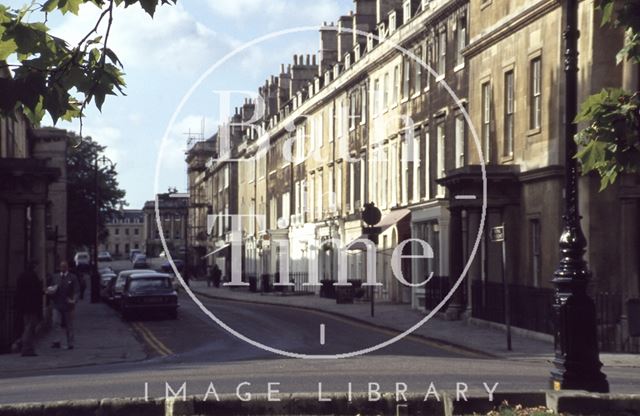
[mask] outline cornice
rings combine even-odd
[[[556,8],[560,7],[561,3],[557,0],[543,0],[522,11],[518,14],[507,20],[499,24],[485,33],[480,34],[476,39],[472,39],[468,46],[463,50],[463,55],[467,58],[472,57],[503,39],[518,31]]]

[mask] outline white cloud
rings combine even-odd
[[[211,63],[212,58],[230,49],[236,42],[229,36],[217,33],[199,22],[179,4],[172,6],[159,7],[153,19],[139,7],[133,6],[126,9],[120,8],[116,9],[108,46],[113,49],[125,66],[125,71],[129,68],[143,68],[149,71],[164,71],[168,69],[181,72],[197,70]],[[71,42],[77,42],[93,27],[100,13],[100,9],[86,3],[81,9],[79,16],[71,16],[63,20],[62,24],[52,29],[53,34]]]
[[[182,173],[186,172],[185,155],[190,139],[208,138],[215,132],[217,127],[213,119],[210,117],[195,115],[188,115],[176,122],[172,127],[167,139],[162,145],[162,170],[165,172],[171,172],[178,171]],[[204,122],[204,130],[201,129]]]

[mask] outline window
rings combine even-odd
[[[466,128],[464,116],[460,114],[455,117],[455,168],[459,168],[465,165],[465,129]]]
[[[323,212],[323,172],[321,171],[317,173],[316,184],[316,190],[317,188],[316,197],[316,219],[321,219]]]
[[[413,167],[412,184],[413,190],[412,192],[413,202],[419,202],[420,196],[420,185],[421,171],[420,148],[420,138],[419,131],[415,131],[413,138],[413,146],[412,150],[413,154],[412,159],[413,163]]]
[[[137,228],[135,229],[134,230],[134,235],[139,235],[139,229]]]
[[[446,29],[442,29],[438,34],[438,60],[437,64],[439,76],[444,76],[446,69]]]
[[[335,198],[336,208],[339,212],[341,211],[342,199],[342,169],[343,167],[341,163],[336,165],[335,177],[336,175],[335,182]]]
[[[408,152],[406,136],[403,135],[401,142],[401,150],[400,154],[401,168],[401,205],[406,206],[408,203],[408,194],[409,190],[408,177],[409,168],[408,159]]]
[[[349,207],[349,212],[355,212],[355,167],[354,162],[348,162],[348,182],[347,184],[348,188],[347,199],[347,203]]]
[[[394,69],[393,78],[392,104],[395,105],[398,103],[400,86],[400,69],[399,65],[396,65]]]
[[[541,58],[538,57],[531,60],[530,77],[530,129],[539,129],[541,126]]]
[[[119,235],[119,230],[120,232],[119,228],[115,228],[114,233],[115,231],[115,235]]]
[[[456,30],[457,37],[456,42],[457,40],[457,45],[456,66],[464,64],[464,58],[462,54],[462,50],[466,47],[467,25],[467,19],[466,15],[462,15],[457,22],[457,32]]]
[[[409,59],[405,57],[404,60],[404,65],[403,88],[402,95],[403,99],[404,99],[408,98],[409,94],[410,80],[411,72],[410,67],[411,69],[411,63]]]
[[[530,220],[531,252],[531,261],[532,282],[534,287],[539,287],[540,282],[541,262],[541,231],[540,222],[538,218]]]
[[[290,214],[290,194],[291,193],[287,192],[282,195],[282,214],[281,218],[283,219],[281,226],[288,226],[289,222]]]
[[[333,167],[330,167],[328,171],[328,186],[327,184],[329,201],[328,202],[328,210],[332,213],[336,211],[335,189],[334,176]]]
[[[391,178],[398,178],[398,142],[394,140],[390,145],[389,163],[391,172],[390,175]],[[398,180],[391,180],[389,183],[390,198],[390,202],[391,206],[396,206],[398,203]]]
[[[337,137],[342,137],[344,126],[343,122],[344,124],[343,104],[343,100],[339,99],[336,104],[336,121]]]
[[[489,82],[482,84],[481,90],[482,92],[482,144],[483,148],[482,150],[484,159],[486,163],[490,161],[490,146],[491,124],[491,87]]]
[[[425,174],[424,175],[424,194],[427,199],[431,198],[431,194],[430,190],[431,188],[430,157],[430,134],[427,126],[425,126],[424,147],[424,166],[425,164],[424,170]]]
[[[308,203],[308,209],[310,220],[312,220],[316,211],[315,204],[315,177],[311,176],[309,180],[309,184],[308,191],[307,193],[309,202]]]
[[[360,94],[361,92],[360,97],[361,101],[360,106],[360,124],[364,124],[366,123],[367,115],[367,90],[366,85],[361,86]]]
[[[356,120],[357,116],[356,107],[356,95],[353,91],[349,96],[349,129],[351,130],[355,129]]]
[[[426,42],[426,51],[425,62],[430,70],[426,71],[425,88],[427,90],[430,90],[431,71],[434,71],[433,64],[433,43],[431,39]]]
[[[385,73],[383,80],[383,107],[386,111],[389,107],[389,86],[390,88],[389,81],[389,74]]]
[[[374,83],[373,98],[374,105],[373,107],[374,115],[376,116],[380,114],[380,84],[379,79],[375,79]]]
[[[403,5],[403,23],[406,24],[411,18],[411,0],[405,0],[405,1]]]
[[[125,228],[124,230],[125,232],[124,234],[128,236],[129,234],[129,228]]]
[[[503,155],[507,157],[513,155],[514,131],[514,114],[515,110],[514,99],[514,74],[513,69],[505,73],[504,84],[504,101],[504,134]]]
[[[436,127],[437,151],[436,179],[441,178],[445,176],[445,126],[444,122],[440,122]],[[437,197],[444,197],[444,186],[440,185],[437,185]]]
[[[423,68],[421,64],[417,59],[416,61],[414,61],[415,68],[414,83],[414,89],[413,87],[414,94],[419,94],[421,90],[422,74]],[[420,58],[422,54],[422,48],[417,48],[415,52],[415,55]]]

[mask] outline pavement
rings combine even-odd
[[[75,345],[73,350],[64,349],[66,339],[63,334],[56,334],[56,329],[49,330],[36,341],[36,357],[22,357],[19,353],[5,354],[0,354],[0,372],[4,375],[15,373],[41,372],[48,370],[127,362],[143,361],[147,356],[142,344],[136,339],[134,331],[130,325],[121,321],[111,308],[104,303],[92,304],[86,298],[77,304],[75,324]],[[61,339],[63,348],[57,349],[50,348],[55,339]]]
[[[436,314],[412,333],[429,340],[467,349],[473,352],[493,358],[532,362],[549,363],[553,358],[554,345],[551,337],[525,331],[515,330],[512,334],[512,351],[507,350],[506,333],[504,329],[483,321],[473,320],[445,320],[440,314]],[[244,288],[208,287],[205,281],[197,281],[191,280],[191,288],[196,295],[244,302],[271,304],[320,311],[328,314],[358,321],[397,332],[403,332],[413,327],[426,317],[425,312],[413,309],[408,305],[402,305],[379,302],[375,304],[375,315],[371,316],[370,302],[356,301],[352,304],[337,304],[335,299],[323,298],[316,295],[290,294],[286,295],[276,292],[267,293],[251,292]],[[630,367],[640,367],[640,354],[601,353],[600,358],[605,366]]]

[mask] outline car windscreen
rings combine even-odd
[[[164,277],[160,277],[156,278],[144,278],[134,279],[129,282],[129,291],[145,291],[157,289],[171,289],[172,286],[168,278]]]

